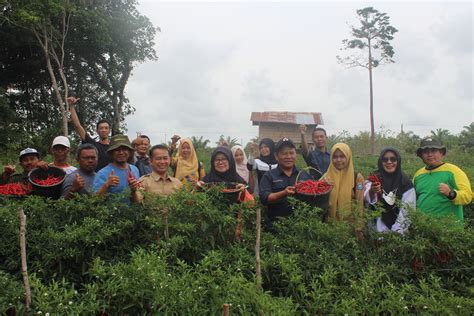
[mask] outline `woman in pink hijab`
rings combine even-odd
[[[254,180],[252,175],[248,169],[247,166],[247,157],[244,150],[242,146],[238,145],[234,145],[231,149],[236,165],[236,170],[239,175],[244,179],[249,186],[248,192],[253,193],[254,189]]]

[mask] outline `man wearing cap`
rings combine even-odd
[[[99,195],[104,196],[108,193],[122,193],[127,188],[131,188],[132,199],[136,201],[136,190],[139,185],[138,181],[139,177],[139,172],[136,166],[132,165],[127,162],[133,154],[133,148],[128,137],[125,135],[117,134],[112,137],[108,151],[108,153],[113,161],[97,172],[93,185],[93,191]]]
[[[109,136],[111,129],[110,124],[107,120],[103,119],[98,122],[96,126],[96,131],[99,137],[99,141],[97,141],[89,135],[81,124],[78,116],[76,112],[75,106],[80,99],[73,97],[69,97],[67,99],[71,115],[71,119],[74,126],[81,139],[82,143],[89,143],[93,145],[97,148],[99,154],[98,163],[96,170],[97,171],[108,165],[111,161],[110,157],[107,152],[110,143]]]
[[[4,167],[4,172],[0,176],[0,184],[15,183],[21,183],[28,184],[28,173],[32,170],[38,167],[45,169],[49,168],[48,167],[47,163],[40,160],[40,154],[36,149],[32,148],[26,148],[20,152],[19,157],[20,164],[23,169],[23,173],[15,173],[15,165],[8,165]]]
[[[417,151],[417,155],[424,161],[425,167],[421,168],[415,173],[413,181],[417,196],[417,207],[423,212],[429,215],[437,217],[453,215],[461,222],[464,220],[463,205],[469,204],[472,199],[472,193],[470,183],[466,174],[458,167],[452,164],[443,162],[446,152],[446,148],[438,139],[429,137],[423,139]]]
[[[275,156],[278,163],[277,168],[267,171],[263,176],[260,183],[259,192],[261,203],[267,206],[267,214],[270,221],[270,228],[272,223],[277,217],[290,216],[294,211],[286,198],[295,194],[295,184],[299,171],[295,165],[297,156],[295,144],[289,138],[283,138],[277,142],[275,149]],[[301,172],[298,180],[307,180],[311,177],[305,172]]]
[[[70,199],[72,197],[72,193],[77,193],[83,195],[89,195],[91,192],[91,188],[96,175],[95,171],[98,161],[98,153],[96,147],[91,144],[86,143],[81,145],[77,150],[77,159],[79,166],[79,168],[66,176],[62,186],[62,191],[61,195],[66,199]]]
[[[68,138],[64,136],[57,136],[53,141],[51,148],[51,152],[53,156],[53,162],[49,165],[59,168],[63,169],[67,174],[74,172],[77,168],[69,164],[70,142]]]
[[[319,179],[323,174],[327,172],[330,164],[330,153],[327,149],[326,143],[327,135],[325,129],[318,127],[314,128],[312,132],[312,139],[314,144],[316,148],[310,151],[307,144],[306,139],[306,132],[307,128],[304,124],[299,126],[301,136],[302,154],[305,161],[308,166],[313,168],[317,170],[310,169],[310,173],[315,179]]]

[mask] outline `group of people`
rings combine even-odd
[[[74,194],[96,194],[100,196],[123,192],[129,188],[130,196],[126,203],[142,203],[147,194],[169,195],[178,190],[185,189],[195,190],[201,188],[207,183],[232,183],[240,192],[239,201],[253,200],[253,195],[258,195],[262,204],[266,207],[269,226],[280,217],[290,216],[294,211],[287,198],[294,195],[296,182],[312,179],[321,179],[331,185],[328,207],[325,211],[325,221],[349,221],[355,223],[356,233],[361,238],[365,225],[364,220],[364,209],[382,209],[381,216],[372,224],[377,231],[395,231],[403,234],[409,226],[407,212],[408,208],[417,208],[427,214],[435,216],[455,216],[459,221],[463,222],[463,205],[471,203],[473,195],[468,177],[459,167],[443,161],[447,150],[438,139],[423,138],[417,153],[425,165],[416,172],[412,180],[402,170],[402,160],[399,151],[394,148],[386,148],[380,153],[377,170],[366,178],[354,168],[352,151],[347,144],[337,143],[328,151],[326,130],[317,126],[311,134],[315,148],[311,150],[306,141],[306,126],[300,126],[302,156],[309,167],[309,172],[296,168],[297,148],[292,140],[284,137],[275,143],[272,139],[262,139],[259,144],[252,144],[248,158],[242,146],[219,146],[212,153],[210,171],[206,173],[191,140],[174,135],[169,147],[163,144],[152,146],[149,136],[139,134],[132,143],[126,135],[109,136],[111,129],[107,120],[98,121],[96,128],[99,140],[92,139],[80,122],[74,106],[79,100],[71,96],[68,100],[72,122],[82,141],[77,150],[77,168],[69,164],[70,142],[66,136],[57,136],[51,144],[52,163],[48,164],[41,160],[40,152],[33,148],[26,148],[20,152],[19,159],[23,172],[16,174],[14,165],[7,165],[0,177],[0,184],[12,182],[28,182],[28,174],[32,169],[52,166],[63,169],[66,174],[62,187],[62,196],[66,199],[74,198]]]

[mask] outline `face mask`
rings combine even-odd
[[[388,205],[393,206],[395,204],[396,198],[396,193],[395,195],[396,190],[389,193],[387,194],[384,190],[382,197]]]

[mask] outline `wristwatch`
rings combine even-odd
[[[448,199],[450,200],[454,200],[456,198],[457,194],[458,193],[454,190],[451,190],[449,194],[448,195]]]

